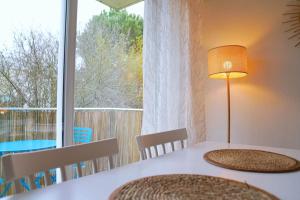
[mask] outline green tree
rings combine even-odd
[[[77,63],[75,105],[81,107],[142,107],[142,47],[143,19],[135,15],[129,14],[125,11],[110,10],[109,12],[103,11],[98,16],[94,16],[89,22],[82,33],[79,33],[77,41],[77,53],[79,58]]]

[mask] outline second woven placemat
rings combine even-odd
[[[264,200],[277,200],[278,198],[271,194],[265,191],[245,183],[223,178],[217,177],[199,175],[183,174],[174,174],[172,175],[164,175],[148,177],[132,181],[120,187],[112,193],[109,199],[112,200],[180,200],[207,200],[212,199],[233,200],[255,199]]]
[[[204,155],[204,159],[210,163],[221,167],[236,170],[247,171],[269,173],[280,173],[294,171],[300,169],[300,163],[295,159],[281,154],[270,152],[258,150],[246,149],[221,149],[219,150],[215,150],[208,152]]]

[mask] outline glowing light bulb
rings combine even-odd
[[[226,71],[229,71],[232,67],[232,62],[230,61],[224,61],[223,66]]]

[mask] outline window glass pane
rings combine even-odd
[[[0,0],[0,7],[0,86],[0,154],[13,153],[32,151],[48,148],[55,148],[56,144],[56,134],[57,86],[57,73],[59,40],[61,32],[62,16],[62,0]],[[11,189],[5,190],[7,186],[2,178],[3,168],[1,163],[0,168],[0,191],[3,196],[5,191],[5,193],[11,193]],[[26,184],[22,183],[23,189],[26,190]]]
[[[144,3],[142,2],[118,11],[111,8],[95,0],[79,0],[78,5],[77,38],[75,84],[75,110],[74,133],[73,143],[82,143],[114,137],[118,139],[120,153],[115,159],[117,166],[123,165],[138,160],[139,156],[136,144],[135,136],[141,132],[143,95],[142,62],[143,32],[143,21]],[[84,141],[78,136],[86,127],[91,137]],[[103,163],[103,170],[107,167]]]

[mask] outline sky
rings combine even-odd
[[[0,0],[0,49],[8,48],[12,45],[13,37],[13,33],[23,32],[27,32],[30,30],[39,30],[46,31],[50,32],[55,35],[58,35],[61,26],[62,12],[62,4],[64,0]],[[86,24],[93,15],[97,15],[103,10],[108,10],[110,8],[95,0],[78,0],[77,30],[83,30]],[[144,9],[144,2],[140,2],[125,9],[130,13],[138,14],[143,17]]]

